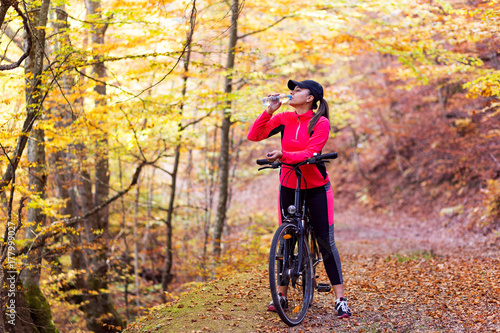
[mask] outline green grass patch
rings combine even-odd
[[[225,331],[238,332],[247,332],[265,329],[265,324],[279,321],[277,315],[266,312],[270,296],[267,279],[267,271],[262,267],[261,269],[237,274],[219,279],[202,285],[183,295],[175,301],[151,309],[148,315],[141,317],[124,331],[130,333],[160,332],[221,332]]]
[[[426,250],[422,250],[424,251],[419,251],[408,253],[402,253],[404,254],[397,253],[392,255],[387,258],[387,261],[394,259],[397,261],[402,263],[410,261],[429,260],[436,257],[436,256],[432,250],[428,251]]]

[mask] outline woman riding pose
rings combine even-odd
[[[270,104],[267,108],[257,119],[251,127],[248,134],[248,139],[252,141],[260,141],[280,132],[282,149],[267,153],[267,160],[273,162],[278,159],[287,164],[296,164],[314,156],[315,153],[320,154],[328,139],[330,127],[329,118],[329,107],[323,96],[323,87],[315,81],[311,80],[298,81],[288,80],[288,87],[291,91],[290,105],[295,108],[295,112],[285,112],[272,115],[282,106],[279,100]],[[338,318],[349,318],[351,314],[344,293],[342,272],[339,254],[335,244],[334,235],[334,209],[333,194],[324,163],[300,166],[300,170],[303,177],[301,196],[305,196],[306,204],[309,208],[312,224],[323,259],[325,269],[336,295],[335,307]],[[280,176],[280,198],[279,202],[280,218],[280,225],[287,207],[294,203],[294,195],[296,180],[295,172],[287,172],[292,168],[283,164]],[[279,286],[281,304],[285,309],[287,304],[287,286]],[[272,301],[267,311],[276,311]]]

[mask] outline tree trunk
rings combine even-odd
[[[168,285],[172,278],[171,270],[172,266],[172,221],[174,214],[174,207],[176,191],[176,186],[178,170],[180,154],[180,148],[179,144],[176,148],[175,153],[174,167],[172,173],[172,180],[170,190],[170,195],[167,216],[165,220],[166,228],[166,242],[165,265],[162,274],[162,295],[164,295]]]
[[[130,253],[127,236],[128,232],[127,231],[126,217],[127,213],[123,196],[121,197],[122,221],[123,241],[125,249],[122,255],[122,267],[123,267],[121,276],[124,280],[124,294],[125,308],[127,321],[130,321],[131,317],[129,306],[129,263]],[[121,159],[119,156],[118,160],[120,187],[123,188],[123,171]],[[137,185],[139,188],[139,179]]]
[[[179,112],[180,120],[178,124],[178,131],[176,141],[175,153],[173,169],[171,176],[171,181],[169,201],[167,216],[165,220],[166,228],[166,243],[165,264],[162,273],[162,295],[164,296],[169,283],[172,279],[172,275],[171,271],[173,263],[172,256],[172,223],[174,216],[174,207],[176,195],[178,170],[180,162],[182,139],[183,126],[182,125],[182,116],[185,104],[184,101],[186,97],[189,67],[191,55],[192,39],[194,33],[196,13],[196,1],[194,0],[193,3],[190,18],[190,28],[188,32],[186,41],[187,50],[184,62],[184,69],[183,80],[182,97]]]
[[[87,241],[95,245],[95,250],[89,251],[86,258],[87,270],[83,299],[82,310],[86,313],[87,329],[96,332],[118,332],[126,325],[115,308],[108,287],[108,265],[107,261],[108,255],[108,207],[106,206],[93,217],[86,219],[85,224]],[[109,189],[108,150],[107,138],[105,134],[96,144],[95,185],[95,195],[92,197],[92,185],[89,172],[85,168],[82,172],[83,181],[80,187],[81,191],[82,207],[99,206],[108,199]],[[103,44],[107,25],[100,23],[91,25],[91,39],[93,44]],[[93,17],[101,15],[101,2],[97,0],[86,0],[85,3],[88,15]],[[96,107],[106,112],[105,104],[106,88],[105,84],[99,83],[94,89],[100,97],[96,101]],[[92,71],[93,76],[103,81],[106,76],[104,63],[99,60],[99,56],[94,57],[95,64]],[[84,147],[80,147],[82,152],[86,154]],[[100,230],[100,235],[94,232]],[[102,128],[106,126],[101,123]]]
[[[76,182],[75,174],[77,170],[73,170],[72,165],[72,161],[77,157],[74,156],[75,146],[71,144],[65,150],[61,149],[52,155],[51,162],[55,175],[55,187],[59,198],[66,200],[66,204],[61,213],[66,216],[74,217],[78,216],[79,212],[77,194],[74,185]],[[71,47],[70,37],[66,31],[69,26],[67,22],[68,16],[66,12],[65,4],[57,7],[56,16],[55,31],[59,36],[54,46],[55,51]],[[81,248],[81,235],[69,233],[67,235],[74,247],[70,255],[72,268],[77,271],[83,268],[85,264],[83,254]],[[73,122],[73,111],[71,105],[59,105],[52,109],[56,119],[61,119],[55,123],[55,128],[64,128],[70,126]],[[70,94],[72,89],[75,85],[75,78],[71,73],[66,73],[61,78],[62,83],[61,88],[65,94]],[[74,288],[83,288],[82,276],[78,274]],[[78,224],[76,229],[80,228],[80,224]]]
[[[216,184],[215,178],[216,178],[215,168],[216,162],[216,150],[217,144],[218,130],[216,129],[211,137],[212,141],[212,150],[211,155],[212,155],[209,159],[207,154],[205,153],[204,168],[211,171],[204,177],[205,189],[205,198],[206,208],[204,218],[204,238],[203,255],[204,261],[208,258],[208,246],[211,224],[212,209]],[[207,131],[205,133],[205,142],[206,146],[209,146],[209,138],[211,133]],[[203,265],[206,266],[204,262]]]
[[[219,193],[216,219],[214,227],[213,248],[213,255],[218,258],[221,254],[221,239],[226,218],[226,214],[228,194],[228,185],[230,158],[229,154],[230,140],[230,129],[232,124],[231,119],[231,101],[229,96],[232,91],[232,73],[234,69],[235,57],[237,39],[237,27],[239,12],[239,0],[233,0],[231,10],[232,11],[230,33],[229,47],[228,51],[226,69],[230,73],[226,76],[225,85],[225,91],[228,99],[223,110],[223,119],[221,129],[221,144],[219,158]]]
[[[139,210],[140,188],[140,178],[138,178],[136,192],[135,204],[134,211],[133,228],[134,250],[134,274],[135,278],[136,298],[135,297],[137,309],[141,306],[140,299],[141,299],[140,290],[139,262],[138,235],[138,218]]]
[[[2,0],[1,2],[0,0],[0,26],[2,26],[4,22],[6,14],[11,6],[12,6],[12,4],[11,2],[6,0]]]
[[[34,327],[32,331],[37,332],[58,332],[53,322],[49,304],[42,293],[39,284],[41,269],[43,245],[31,251],[24,262],[25,267],[21,274],[22,284],[30,314],[30,318],[18,318],[18,320],[28,321],[32,320]],[[41,92],[45,41],[45,27],[47,22],[50,0],[43,0],[40,6],[33,11],[35,17],[33,18],[35,29],[36,42],[25,64],[25,71],[28,77],[32,77],[26,81],[26,93],[27,113],[41,114],[42,102]],[[29,187],[32,197],[38,197],[44,199],[47,178],[45,156],[45,136],[44,131],[35,125],[28,140],[29,180]],[[36,242],[36,229],[45,224],[46,218],[39,207],[30,207],[28,211],[28,223],[34,223],[26,228],[26,240],[31,239]]]

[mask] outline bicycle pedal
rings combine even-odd
[[[331,285],[326,283],[319,283],[317,289],[318,292],[330,292],[331,290]]]

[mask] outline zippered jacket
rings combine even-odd
[[[259,116],[251,127],[247,136],[250,141],[260,141],[281,132],[281,140],[283,157],[280,160],[285,163],[292,164],[296,164],[314,156],[315,153],[320,154],[329,137],[329,131],[330,125],[327,117],[321,117],[316,124],[311,135],[308,131],[309,122],[315,113],[311,110],[304,114],[299,115],[295,112],[286,112],[278,113],[272,116],[265,111]],[[301,189],[312,188],[323,186],[329,182],[329,178],[325,165],[322,161],[320,164],[304,165],[300,167],[301,172],[305,179],[301,183]],[[295,189],[296,185],[296,176],[291,167],[287,166],[283,166],[280,175],[280,181],[281,185],[289,188]]]

